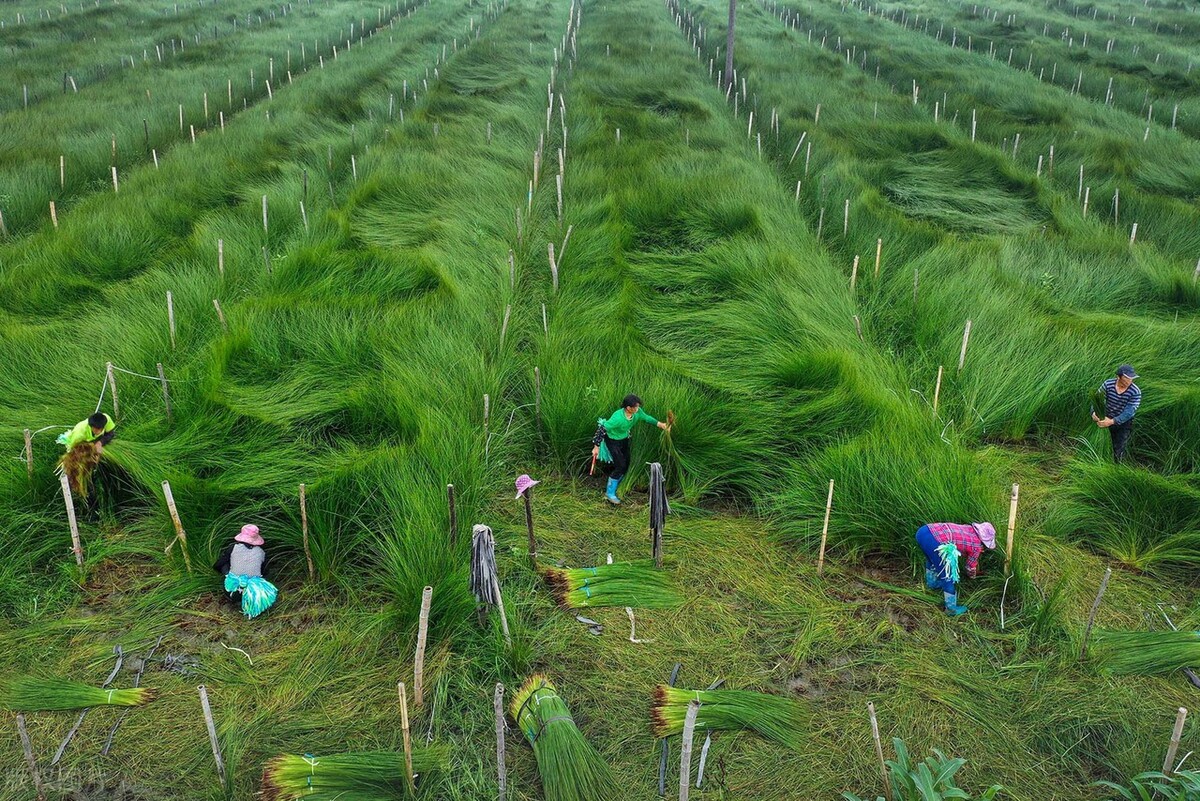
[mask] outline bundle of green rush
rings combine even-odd
[[[796,750],[804,747],[809,718],[808,710],[801,704],[790,699],[752,691],[738,690],[686,690],[659,684],[654,691],[651,713],[653,730],[656,737],[665,738],[682,732],[689,703],[696,699],[701,703],[696,720],[696,729],[727,730],[749,729],[764,737]]]
[[[58,678],[47,678],[23,677],[11,681],[0,690],[0,707],[12,711],[26,712],[47,711],[67,711],[102,706],[141,706],[154,700],[157,692],[152,688],[120,689],[106,689]]]
[[[617,797],[617,785],[608,765],[588,742],[575,724],[565,703],[546,676],[534,673],[513,697],[509,712],[533,748],[538,765],[546,801],[611,801]]]
[[[656,568],[652,560],[641,560],[629,562],[618,562],[594,567],[569,569],[544,567],[540,570],[558,604],[565,608],[609,607],[661,608],[679,605],[683,599],[671,584],[665,572]]]
[[[1106,630],[1096,632],[1094,654],[1108,672],[1116,674],[1165,675],[1187,668],[1200,668],[1200,631],[1159,631],[1143,632]]]
[[[377,801],[412,798],[405,772],[405,758],[403,754],[389,751],[347,753],[329,756],[299,755],[280,755],[269,760],[264,769],[262,780],[262,797],[267,801],[290,801],[294,799],[308,799],[312,801]],[[443,747],[413,748],[413,773],[420,777],[426,777],[444,768],[447,754]]]

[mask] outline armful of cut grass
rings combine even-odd
[[[280,755],[269,760],[264,768],[262,780],[262,797],[267,801],[290,801],[295,798],[313,801],[374,801],[410,798],[403,753],[387,751],[365,752],[351,752],[329,756],[301,755]],[[413,749],[413,771],[416,776],[426,777],[445,768],[448,755],[447,748],[438,746]]]
[[[12,711],[28,712],[45,711],[67,711],[99,706],[141,706],[154,700],[158,692],[152,688],[120,689],[105,689],[59,678],[22,677],[9,682],[0,692],[0,707]]]
[[[805,747],[810,717],[810,710],[800,702],[787,698],[748,690],[689,690],[659,684],[654,690],[651,710],[652,726],[655,736],[661,738],[682,733],[689,703],[696,699],[702,704],[696,720],[696,729],[729,730],[747,729],[792,749],[801,750]]]

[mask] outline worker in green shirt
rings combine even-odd
[[[81,443],[93,443],[97,453],[110,442],[114,435],[115,423],[110,416],[104,413],[97,412],[75,425],[70,431],[60,435],[57,441],[65,446],[68,452]]]
[[[609,473],[605,496],[610,503],[617,505],[621,503],[617,495],[617,490],[619,483],[626,473],[630,462],[630,434],[634,425],[639,422],[652,424],[665,431],[670,431],[669,423],[660,422],[641,409],[641,400],[637,395],[629,394],[623,399],[621,407],[612,413],[608,419],[600,419],[593,440],[593,458],[610,464]]]

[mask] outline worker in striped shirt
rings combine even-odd
[[[929,523],[919,528],[916,534],[916,541],[925,556],[925,574],[926,586],[931,589],[942,588],[946,613],[951,616],[960,616],[968,611],[967,607],[959,605],[957,601],[957,583],[960,577],[960,556],[965,556],[965,573],[972,578],[977,577],[979,560],[985,548],[991,550],[996,547],[995,528],[990,522],[966,524],[944,523]]]
[[[1131,365],[1125,364],[1119,367],[1115,378],[1110,378],[1103,383],[1100,389],[1105,398],[1104,417],[1099,416],[1097,408],[1092,409],[1092,418],[1100,428],[1108,428],[1111,437],[1114,461],[1119,463],[1123,460],[1130,435],[1132,431],[1134,415],[1141,402],[1141,390],[1133,382],[1138,376]]]

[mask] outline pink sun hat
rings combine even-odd
[[[528,489],[540,483],[538,480],[534,480],[527,474],[522,474],[517,478],[515,483],[516,491],[516,499],[520,499]]]
[[[256,525],[250,524],[243,526],[239,534],[234,537],[235,541],[252,546],[261,546],[265,543],[259,533],[259,529]]]
[[[985,547],[990,550],[994,550],[996,546],[996,534],[994,526],[988,522],[982,522],[971,524],[979,535]]]

